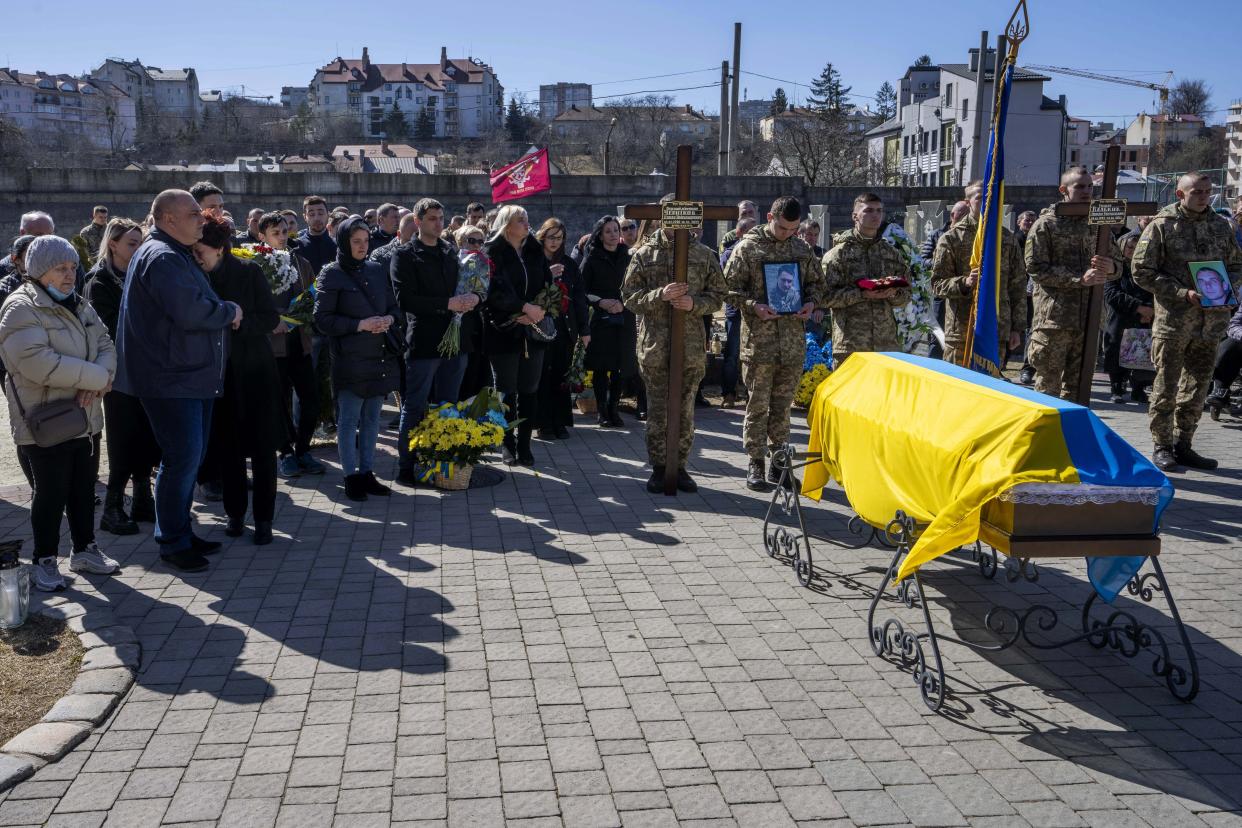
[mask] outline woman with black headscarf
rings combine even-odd
[[[599,426],[619,427],[624,425],[617,410],[627,380],[637,374],[637,328],[635,315],[622,305],[621,289],[629,259],[629,250],[621,240],[619,220],[614,216],[604,216],[595,225],[583,256],[582,277],[589,302],[593,310],[590,328],[590,343],[586,351],[585,368],[593,372],[593,385],[598,407]]]
[[[332,360],[332,381],[337,393],[338,452],[345,479],[345,495],[353,501],[367,500],[368,495],[387,496],[391,490],[376,479],[372,469],[383,403],[388,394],[398,390],[403,346],[398,323],[401,315],[386,267],[367,259],[370,230],[361,218],[353,215],[337,226],[337,259],[322,270],[316,280],[315,325],[328,338]]]
[[[239,305],[244,315],[239,326],[231,331],[223,395],[214,405],[207,453],[220,473],[224,508],[229,520],[225,533],[231,537],[242,536],[249,494],[246,461],[249,457],[253,481],[252,506],[254,525],[253,542],[257,545],[271,544],[276,491],[276,451],[288,438],[279,373],[268,335],[280,320],[267,278],[258,264],[232,256],[233,239],[229,222],[207,215],[201,240],[193,245],[193,253],[220,299]]]

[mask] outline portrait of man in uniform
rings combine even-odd
[[[775,313],[782,314],[797,313],[802,306],[801,293],[801,281],[799,277],[799,266],[797,262],[785,262],[781,263],[764,263],[764,274],[767,291],[768,304]]]
[[[1238,305],[1238,301],[1234,295],[1231,284],[1224,272],[1224,266],[1222,262],[1190,262],[1189,266],[1200,295],[1202,307],[1217,307]]]

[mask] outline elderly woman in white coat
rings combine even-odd
[[[10,423],[17,446],[29,462],[35,479],[31,514],[35,587],[45,591],[63,591],[65,584],[58,567],[61,516],[67,513],[72,541],[71,571],[110,575],[120,567],[94,543],[94,488],[98,470],[99,436],[103,427],[102,398],[110,389],[116,368],[116,351],[103,323],[91,306],[75,290],[78,257],[72,245],[63,238],[48,235],[34,239],[26,251],[26,280],[0,306],[0,356],[9,372],[6,387]],[[66,415],[63,420],[71,424],[52,446],[45,435],[39,442],[29,423],[46,404],[72,399],[86,416]]]

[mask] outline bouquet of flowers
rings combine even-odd
[[[806,348],[803,369],[804,373],[809,371],[817,365],[826,365],[830,370],[833,366],[831,344],[831,340],[826,340],[823,345],[819,344],[814,334],[809,333],[805,335]]]
[[[257,263],[263,271],[273,295],[280,295],[298,282],[299,274],[288,251],[275,249],[265,244],[245,244],[240,248],[234,248],[231,252],[235,257]]]
[[[910,352],[936,327],[935,318],[932,312],[932,295],[930,287],[930,267],[922,259],[911,240],[899,223],[894,222],[887,225],[882,237],[900,253],[905,261],[911,275],[911,300],[906,306],[893,308],[898,330],[906,351]]]
[[[574,395],[582,396],[587,386],[589,372],[585,372],[585,346],[579,341],[576,345],[570,365],[564,377],[564,388]]]
[[[830,373],[827,365],[821,363],[804,373],[799,382],[795,395],[794,404],[800,407],[805,407],[809,406],[820,383],[824,381]]]
[[[563,294],[560,287],[554,283],[544,286],[530,303],[543,309],[546,316],[557,317],[561,314]],[[519,313],[513,316],[513,321],[523,314]]]
[[[315,301],[316,291],[313,285],[292,300],[289,307],[280,317],[282,321],[294,326],[309,324],[313,321],[313,313]]]
[[[459,277],[454,296],[460,296],[469,293],[478,294],[481,302],[487,298],[491,276],[491,263],[487,256],[480,252],[468,252],[464,251],[459,254]],[[437,348],[437,352],[443,357],[450,358],[460,353],[460,336],[462,313],[455,313]]]
[[[486,388],[468,400],[455,404],[447,403],[429,409],[425,417],[409,435],[410,449],[423,470],[421,480],[430,483],[435,476],[452,479],[459,470],[466,473],[488,451],[500,445],[505,432],[511,425],[506,420],[503,398],[495,389]]]

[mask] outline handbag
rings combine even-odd
[[[526,338],[530,341],[538,343],[549,343],[555,340],[557,336],[557,331],[555,323],[555,318],[550,314],[546,314],[540,322],[532,325],[524,326]]]
[[[14,385],[13,390],[13,398],[25,423],[31,432],[36,445],[42,448],[52,447],[89,433],[89,421],[86,409],[79,405],[76,398],[58,400],[40,405],[28,413],[21,402],[18,390]]]
[[[1142,328],[1128,328],[1123,330],[1120,345],[1118,362],[1121,367],[1133,370],[1149,371],[1154,373],[1156,369],[1151,358],[1152,333],[1150,329]]]

